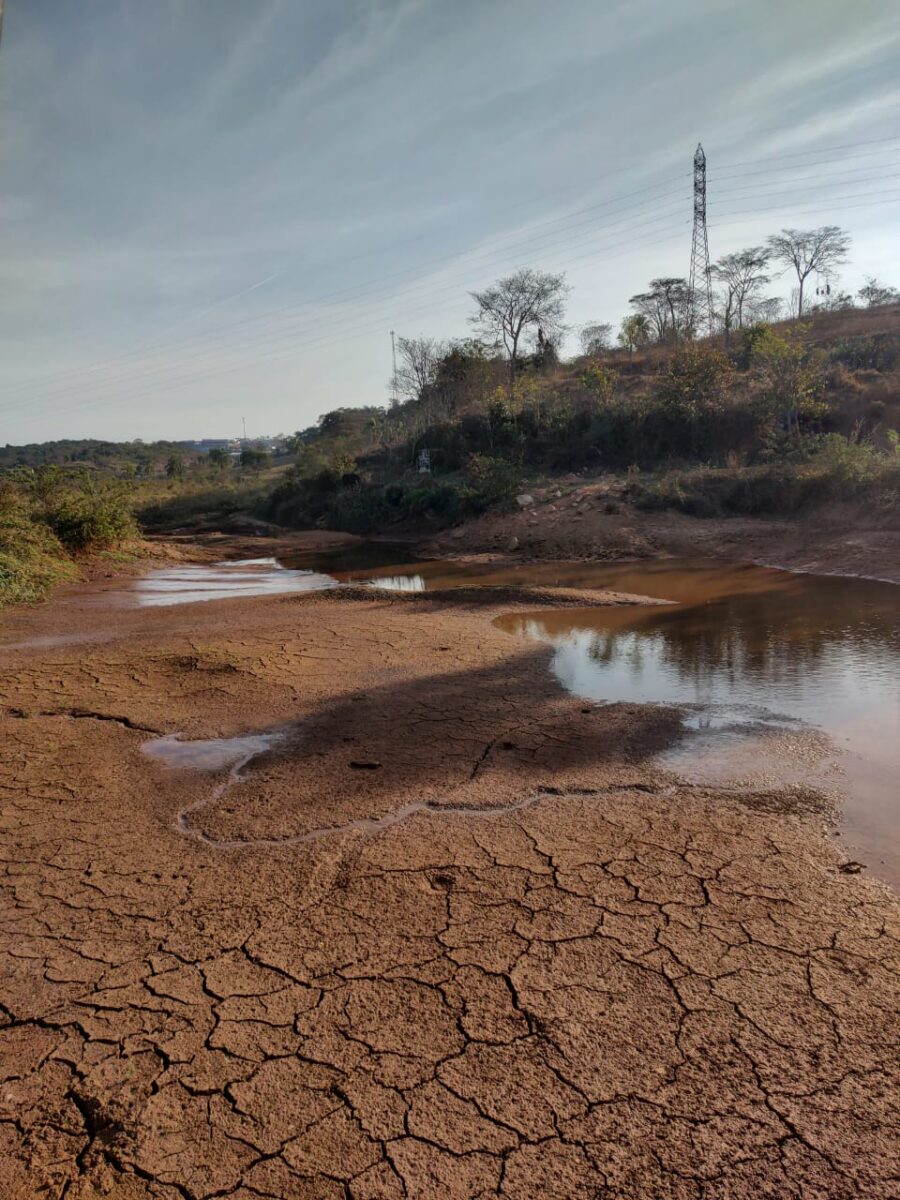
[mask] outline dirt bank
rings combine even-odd
[[[42,608],[0,617],[4,871],[0,1051],[0,1196],[174,1200],[293,1198],[624,1198],[895,1197],[900,1177],[899,906],[879,885],[842,871],[815,809],[681,785],[646,761],[680,736],[677,713],[649,707],[589,705],[563,694],[546,668],[549,650],[514,639],[490,624],[507,599],[372,596],[365,605],[325,596],[274,596],[152,609],[111,609],[95,591],[67,589]],[[206,739],[274,731],[270,748],[207,771],[169,768],[142,750],[161,734]]]
[[[834,505],[803,516],[784,519],[743,517],[697,518],[674,512],[643,512],[629,505],[623,496],[621,479],[584,479],[574,477],[527,490],[535,503],[523,511],[488,515],[432,538],[428,544],[434,553],[505,552],[513,545],[516,555],[555,559],[590,558],[607,559],[656,557],[660,555],[717,557],[812,572],[857,575],[900,582],[900,529],[882,513]]]

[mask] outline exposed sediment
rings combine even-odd
[[[762,798],[678,784],[646,761],[681,735],[678,713],[649,707],[586,705],[563,694],[547,670],[548,652],[495,630],[482,599],[399,601],[375,595],[367,605],[326,597],[268,597],[116,615],[112,639],[6,652],[0,689],[3,892],[0,937],[0,1196],[175,1200],[436,1197],[749,1199],[763,1196],[892,1200],[900,1185],[900,918],[896,901],[874,882],[843,872],[814,811],[782,811]],[[170,768],[143,753],[155,733],[210,739],[278,730],[286,734],[263,752],[209,771]],[[110,625],[108,611],[58,602],[10,621],[17,635],[66,631],[74,637]]]

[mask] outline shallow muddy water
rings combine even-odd
[[[686,726],[695,733],[662,760],[667,766],[702,782],[798,783],[844,792],[844,829],[848,844],[876,873],[900,886],[900,592],[895,586],[856,579],[810,576],[747,566],[672,561],[610,569],[610,585],[677,602],[670,606],[547,611],[501,615],[495,623],[505,631],[553,645],[552,671],[571,693],[599,702],[660,702],[687,706]],[[829,746],[816,731],[824,731],[834,746]]]
[[[662,760],[666,766],[701,783],[800,784],[842,795],[847,856],[861,858],[875,873],[900,887],[900,590],[894,585],[866,580],[816,576],[709,560],[662,560],[606,563],[576,562],[507,563],[414,560],[403,544],[364,543],[337,551],[205,566],[181,566],[151,573],[133,585],[139,605],[154,605],[310,590],[353,584],[424,593],[459,587],[520,586],[615,590],[670,601],[666,606],[547,610],[501,615],[495,623],[508,633],[551,644],[553,671],[567,691],[595,702],[669,703],[685,707],[688,738]]]
[[[334,580],[311,569],[285,569],[273,558],[260,558],[213,564],[189,564],[155,570],[135,580],[131,594],[140,607],[153,607],[243,597],[319,590],[334,586]]]

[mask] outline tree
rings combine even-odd
[[[641,313],[636,313],[623,319],[617,341],[632,354],[637,347],[646,345],[651,336],[650,323],[645,315]]]
[[[769,238],[767,242],[771,257],[784,264],[784,270],[793,269],[798,281],[796,312],[798,318],[803,316],[804,287],[809,276],[814,273],[827,277],[833,274],[841,263],[845,262],[848,256],[851,239],[839,226],[827,225],[813,230],[782,229],[780,233]]]
[[[712,268],[712,275],[723,283],[726,296],[724,311],[726,333],[736,324],[739,328],[743,327],[746,308],[756,295],[771,279],[766,270],[770,257],[770,251],[764,247],[753,247],[722,256]]]
[[[688,329],[691,323],[690,306],[690,290],[687,280],[681,277],[659,277],[651,280],[649,291],[632,296],[628,302],[646,319],[658,342],[677,341],[679,335]]]
[[[167,477],[171,479],[183,479],[185,469],[184,460],[182,456],[178,454],[172,454],[167,460],[165,469]]]
[[[392,380],[392,390],[404,399],[421,399],[424,393],[434,381],[442,359],[446,352],[444,344],[436,339],[427,337],[409,338],[400,337],[397,343],[399,362]]]
[[[875,277],[869,276],[866,280],[865,284],[857,293],[858,298],[864,302],[867,307],[876,307],[900,302],[900,292],[896,289],[880,283]]]
[[[214,447],[209,450],[208,457],[210,465],[219,470],[221,470],[228,466],[231,460],[230,455],[227,449],[223,447]]]
[[[244,447],[241,451],[240,459],[241,467],[247,469],[258,471],[271,465],[271,455],[260,447]]]
[[[481,292],[470,293],[478,306],[478,311],[471,319],[473,325],[484,335],[505,348],[509,364],[510,380],[517,369],[523,339],[534,333],[555,344],[565,332],[564,318],[567,289],[564,275],[528,269],[522,269]]]
[[[612,347],[612,325],[608,323],[589,323],[582,327],[579,335],[582,351],[586,355],[595,356],[609,351]]]

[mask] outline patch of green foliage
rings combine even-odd
[[[42,517],[66,549],[73,552],[108,550],[126,540],[138,537],[138,529],[125,488],[115,480],[95,480],[88,477],[81,487],[63,489],[44,503]]]
[[[17,489],[7,482],[0,485],[0,607],[14,603],[30,603],[42,598],[52,587],[74,578],[77,574],[76,567],[50,529],[41,520],[35,520],[27,501]]]
[[[636,506],[650,511],[673,508],[698,517],[709,517],[735,514],[767,516],[796,514],[827,502],[864,502],[895,510],[900,502],[900,455],[892,449],[886,454],[870,443],[830,433],[809,444],[794,459],[787,457],[766,465],[747,468],[703,468],[671,472],[650,481],[635,480],[628,487],[629,497]]]
[[[131,508],[128,484],[106,477],[100,477],[83,468],[68,471],[54,464],[35,468],[17,468],[0,481],[0,604],[36,601],[57,584],[78,576],[73,556],[88,553],[113,552],[139,534]]]

